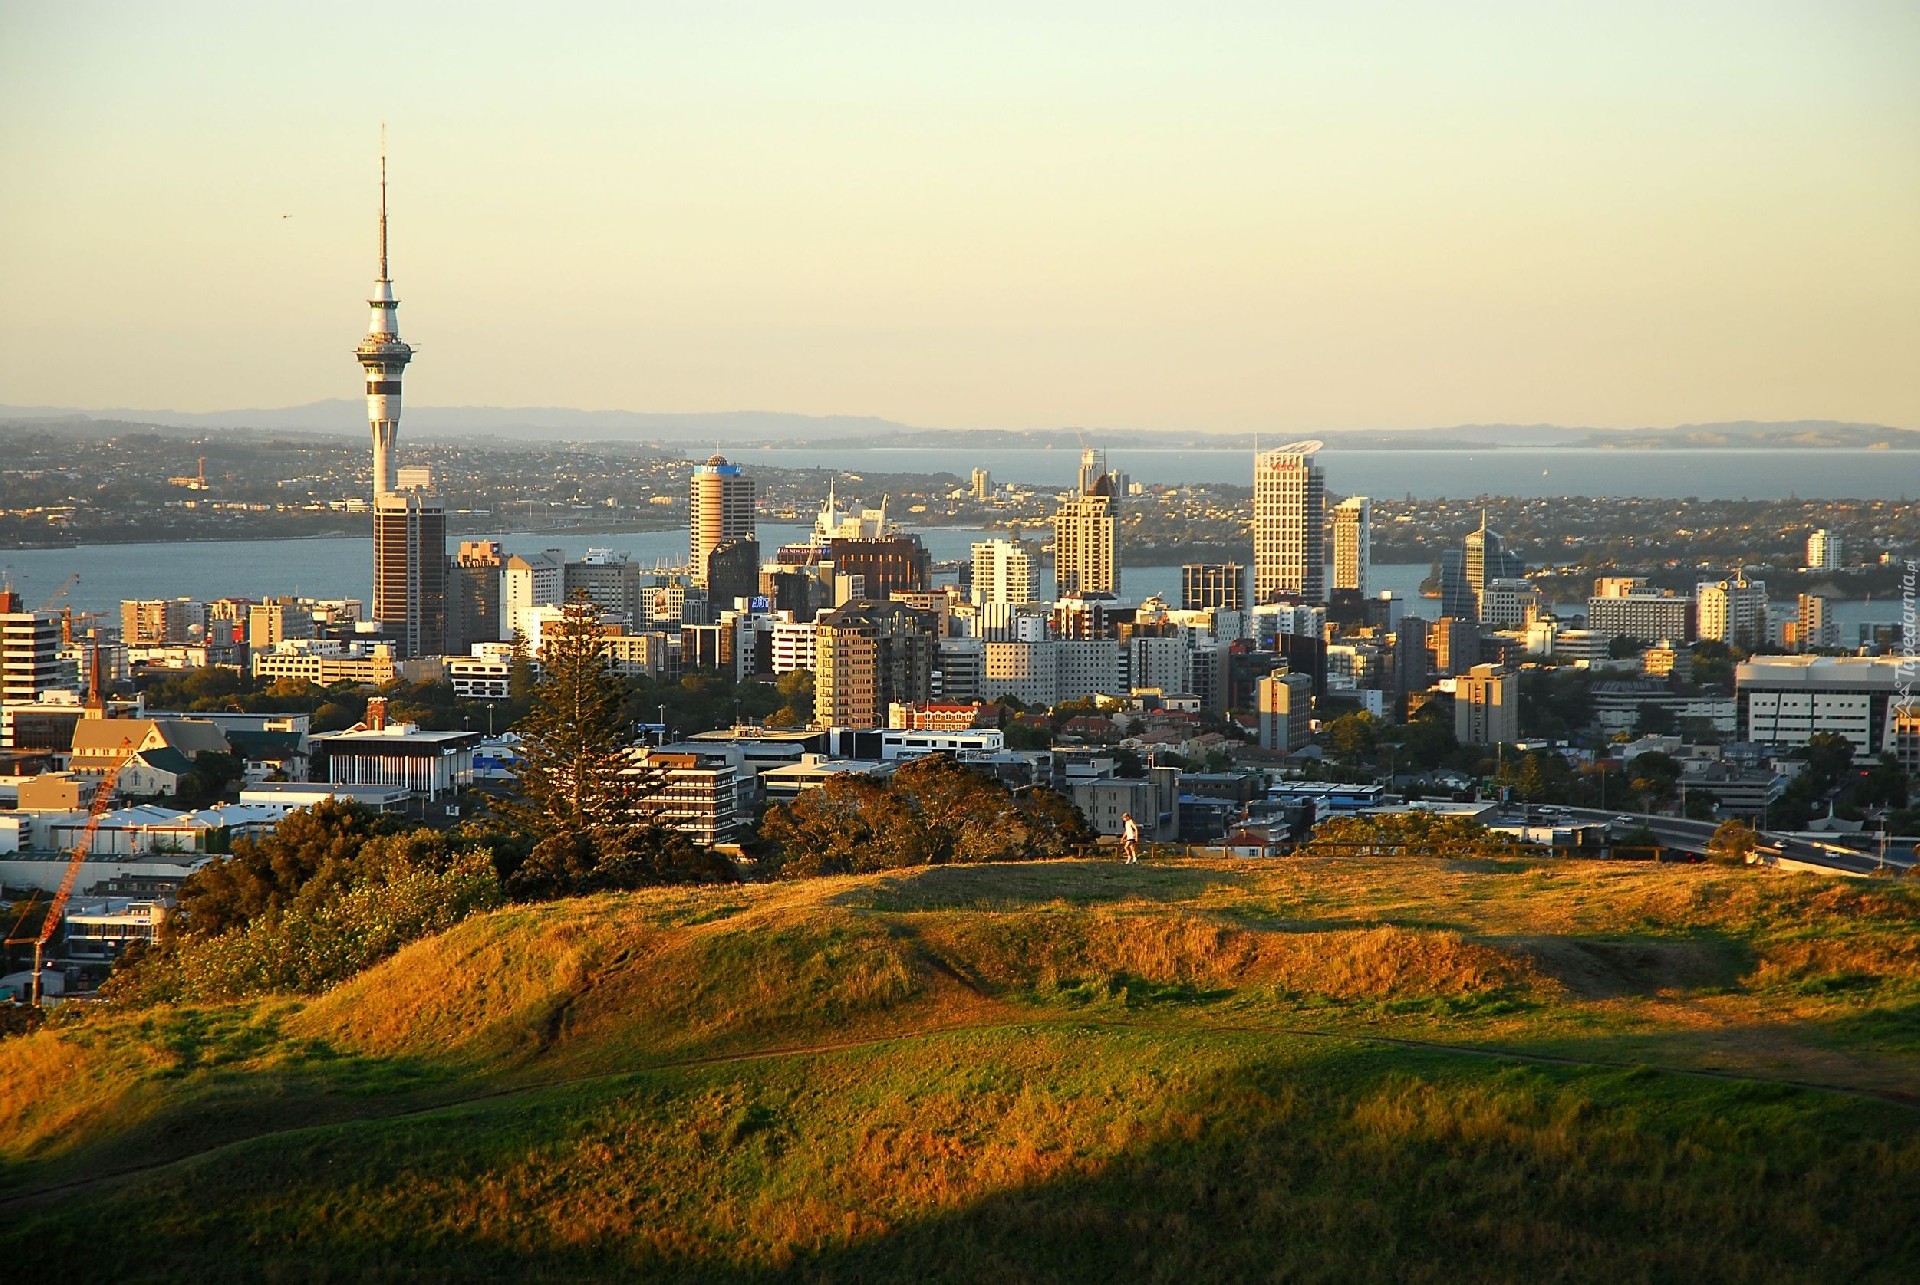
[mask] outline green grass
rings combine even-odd
[[[1920,1267],[1920,899],[1907,889],[1720,868],[1330,859],[1262,865],[962,867],[762,888],[660,891],[505,910],[461,925],[320,998],[108,1014],[0,1044],[0,1261],[91,1277],[360,1279],[582,1278],[1017,1279],[1912,1279]]]

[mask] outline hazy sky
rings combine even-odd
[[[378,129],[390,126],[394,271],[404,334],[421,348],[406,387],[414,404],[853,413],[956,426],[1100,425],[1288,432],[1497,421],[1638,425],[1730,418],[1843,418],[1920,427],[1920,3],[1889,3],[1123,4],[744,4],[0,2],[0,403],[206,410],[355,396],[374,246]]]

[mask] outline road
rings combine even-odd
[[[1610,822],[1619,817],[1631,817],[1634,823],[1650,830],[1664,846],[1704,854],[1718,822],[1690,820],[1666,816],[1572,807],[1555,809],[1572,819],[1584,822]],[[1786,859],[1854,874],[1872,874],[1882,867],[1879,857],[1836,845],[1766,831],[1760,832],[1763,847]],[[1915,864],[1911,850],[1899,853],[1889,849],[1884,866],[1904,873]]]

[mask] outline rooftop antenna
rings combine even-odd
[[[384,120],[381,125],[381,203],[379,223],[379,250],[380,280],[389,281],[388,258],[387,207],[387,155],[386,128]]]

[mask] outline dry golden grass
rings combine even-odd
[[[1495,991],[1534,980],[1527,962],[1449,931],[1413,931],[1387,925],[1316,932],[1275,932],[1244,928],[1218,917],[1137,909],[1076,914],[1016,912],[988,916],[945,913],[918,929],[920,938],[955,970],[997,991],[1053,990],[1083,982],[1119,976],[1200,988],[1274,987],[1287,992],[1344,999],[1453,995]]]
[[[0,1044],[0,1196],[304,1123],[323,1127],[258,1141],[36,1214],[0,1251],[64,1258],[102,1238],[133,1274],[407,1276],[810,1275],[953,1279],[1375,1276],[1387,1262],[1439,1280],[1463,1262],[1509,1277],[1535,1259],[1587,1266],[1566,1276],[1816,1278],[1872,1264],[1903,1223],[1850,1192],[1907,1190],[1920,1170],[1920,1142],[1895,1107],[1759,1084],[1628,1071],[1631,1062],[1906,1094],[1920,1086],[1915,892],[1724,868],[1333,859],[1135,867],[1079,862],[944,869],[763,887],[661,890],[507,909],[460,924],[316,999],[113,1013]],[[1378,1036],[1594,1063],[1582,1068],[1381,1045]]]
[[[1920,900],[1915,889],[1719,867],[1511,861],[1462,863],[1325,858],[1293,861],[1132,867],[1083,862],[953,868],[756,887],[658,890],[499,910],[424,941],[318,999],[94,1016],[80,1026],[0,1042],[0,1159],[47,1154],[124,1128],[158,1103],[255,1070],[351,1082],[372,1101],[391,1066],[442,1084],[468,1076],[532,1080],[764,1048],[848,1042],[960,1025],[1061,1020],[1083,1005],[1119,999],[1133,1009],[1178,1004],[1184,1024],[1281,1019],[1312,1005],[1314,1026],[1581,1054],[1607,1040],[1668,1065],[1747,1065],[1881,1091],[1920,1087],[1920,1040],[1905,1034],[1920,993]]]

